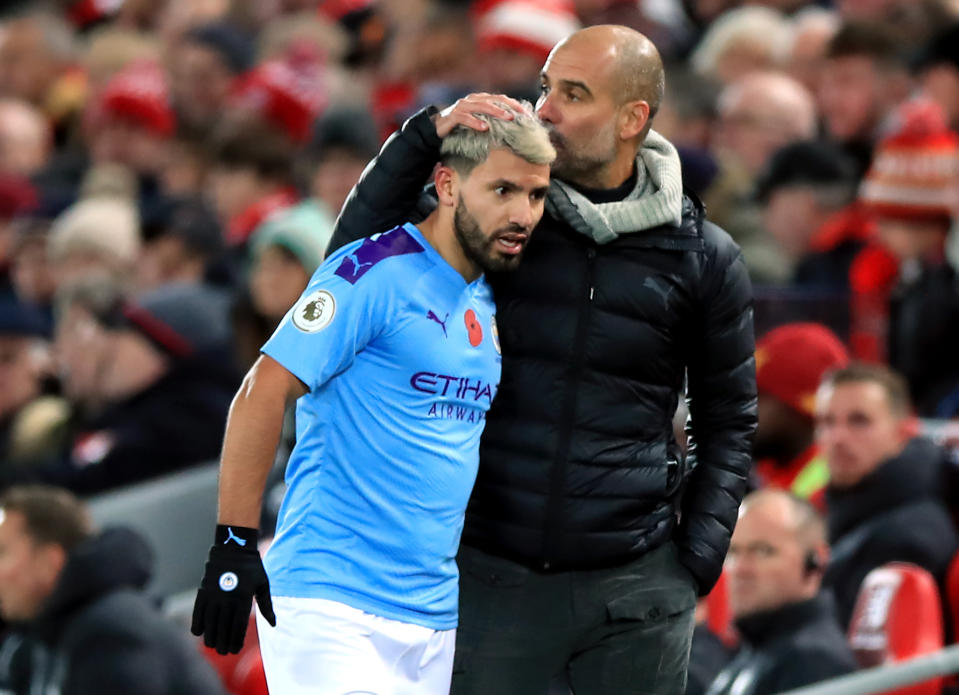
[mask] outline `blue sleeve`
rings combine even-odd
[[[390,264],[361,273],[354,272],[355,251],[361,242],[355,242],[334,253],[317,269],[304,293],[282,320],[261,351],[278,362],[313,391],[350,366],[358,353],[388,326],[390,320],[398,314],[398,284]]]

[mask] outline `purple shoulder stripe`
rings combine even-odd
[[[353,285],[375,265],[386,258],[396,256],[422,252],[424,250],[421,244],[402,227],[397,227],[376,237],[365,239],[357,249],[343,258],[335,273]]]

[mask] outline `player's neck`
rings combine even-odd
[[[446,220],[437,210],[416,226],[434,249],[439,253],[441,257],[461,275],[468,284],[477,279],[481,274],[481,270],[464,252],[462,245],[456,237],[452,219]]]

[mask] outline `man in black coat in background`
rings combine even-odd
[[[820,589],[828,551],[825,526],[817,511],[810,503],[783,490],[759,490],[745,498],[732,539],[726,563],[730,602],[735,624],[742,640],[739,651],[708,688],[707,695],[773,695],[849,673],[857,668],[856,660],[836,619],[831,596]]]
[[[913,563],[931,572],[942,587],[949,564],[959,546],[956,531],[942,496],[944,492],[944,453],[928,440],[911,437],[909,388],[901,376],[884,366],[855,364],[826,376],[817,396],[817,438],[831,475],[826,494],[828,531],[832,555],[823,583],[835,593],[840,623],[848,628],[862,581],[871,570],[894,561]]]
[[[756,405],[751,289],[739,249],[723,231],[705,221],[701,204],[683,195],[677,150],[649,127],[663,95],[664,73],[657,50],[645,36],[621,26],[595,26],[577,32],[554,47],[543,69],[537,112],[549,130],[558,154],[543,219],[527,242],[523,261],[516,273],[492,275],[503,360],[503,378],[482,439],[480,470],[468,510],[460,554],[460,616],[452,694],[541,695],[554,675],[566,676],[576,695],[637,693],[674,695],[684,688],[696,597],[708,592],[719,575],[746,483]],[[429,109],[413,116],[387,144],[346,201],[329,249],[388,228],[436,202],[419,196],[438,158],[441,140],[456,126],[483,128],[474,111],[508,118],[491,95],[470,95],[441,113]],[[692,441],[688,458],[683,457],[670,425],[687,377]],[[468,221],[471,212],[462,205],[457,218]],[[516,195],[504,187],[496,195]]]
[[[12,627],[0,647],[0,692],[24,695],[43,692],[64,695],[225,695],[218,678],[185,631],[166,621],[142,590],[151,575],[152,555],[144,541],[131,531],[117,528],[98,533],[92,530],[87,512],[80,502],[64,490],[40,485],[9,488],[0,498],[0,613]]]

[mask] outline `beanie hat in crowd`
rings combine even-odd
[[[755,197],[761,202],[766,201],[777,190],[794,186],[825,186],[849,184],[850,197],[854,191],[854,183],[856,179],[856,165],[838,146],[822,141],[810,140],[790,143],[774,152],[756,184]]]
[[[847,365],[849,358],[846,349],[836,335],[823,325],[815,323],[799,322],[780,326],[769,332],[757,342],[756,351],[757,381],[758,391],[772,396],[802,415],[813,417],[815,394],[824,375],[829,371]]]
[[[230,344],[231,328],[229,324],[228,295],[203,285],[186,283],[165,285],[124,304],[122,314],[126,326],[142,334],[163,351],[174,358],[185,359],[200,353],[212,354],[227,348]]]
[[[75,252],[86,252],[124,264],[131,264],[136,260],[140,249],[140,237],[138,213],[133,203],[125,199],[109,197],[96,197],[81,200],[70,207],[55,220],[51,228],[48,244],[48,253],[51,259],[59,260]]]
[[[914,99],[897,108],[891,130],[878,144],[870,167],[860,189],[859,198],[874,214],[898,219],[922,221],[948,220],[952,216],[959,171],[959,136],[948,128],[944,111],[935,103],[926,99]]]
[[[252,240],[253,257],[258,257],[269,246],[278,246],[292,253],[310,276],[322,262],[325,250],[333,231],[334,219],[326,211],[310,201],[306,201],[272,216],[258,229]]]
[[[132,121],[160,136],[171,136],[175,128],[175,117],[171,106],[166,78],[159,64],[153,61],[138,61],[124,68],[107,83],[99,100],[99,115]]]
[[[360,159],[368,160],[377,155],[380,145],[376,124],[368,109],[355,106],[330,106],[317,121],[314,128],[310,149],[316,159],[322,159],[327,152],[342,149],[354,154]]]
[[[328,98],[324,64],[321,57],[307,46],[299,45],[290,51],[285,58],[270,60],[261,64],[239,79],[232,92],[230,101],[232,107],[253,111],[267,121],[281,128],[295,142],[306,142],[310,138],[314,121],[326,106]]]
[[[254,47],[252,41],[243,32],[227,23],[219,22],[214,22],[194,28],[187,32],[186,38],[191,41],[204,46],[220,55],[226,64],[233,73],[238,74],[245,72],[254,64]]]
[[[477,0],[472,9],[478,44],[481,51],[502,48],[523,52],[544,61],[554,46],[581,27],[571,0]]]

